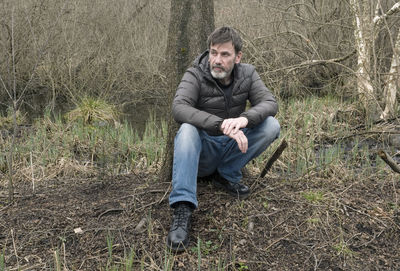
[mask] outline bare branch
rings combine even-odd
[[[285,10],[287,13],[291,8],[299,6],[304,6],[308,8],[308,10],[313,11],[311,12],[318,16],[319,15],[315,9],[315,8],[310,5],[309,5],[305,3],[294,3],[296,4],[289,5]]]
[[[322,65],[326,64],[339,63],[346,60],[355,54],[356,54],[356,50],[353,51],[347,55],[337,58],[330,59],[324,60],[313,60],[305,61],[301,63],[295,67],[289,69],[289,72],[293,71],[293,70],[305,67],[316,65]]]
[[[390,16],[398,12],[400,12],[400,2],[398,2],[394,4],[391,9],[389,9],[386,13],[379,16],[375,16],[373,19],[373,24],[374,22],[375,26],[379,26],[383,21],[385,19],[389,16]]]
[[[34,77],[36,69],[38,66],[43,55],[45,54],[47,46],[50,41],[51,35],[49,35],[42,48],[39,50],[37,59],[32,69],[32,71],[31,75],[29,79],[26,83],[25,86],[21,92],[18,99],[14,99],[16,100],[16,104],[20,104],[20,102],[23,98],[23,97]],[[53,27],[55,27],[60,19],[61,17],[62,12],[65,10],[66,5],[68,1],[65,1],[64,4],[60,10],[56,20],[55,21],[53,25]]]
[[[14,34],[14,8],[12,9],[11,20],[11,45],[12,61],[12,65],[13,83],[13,89],[12,87],[13,93],[14,109],[16,109],[15,105],[16,97],[16,76],[15,57],[15,53]]]
[[[140,6],[135,9],[137,10],[135,10],[127,21],[127,23],[129,23],[140,14],[145,7],[151,2],[149,1],[146,2]]]
[[[0,73],[0,80],[3,86],[3,87],[5,90],[10,99],[12,100],[12,96],[11,93],[5,84],[3,79]]]
[[[397,164],[390,155],[386,154],[388,153],[382,150],[380,150],[379,149],[378,154],[386,164],[388,164],[391,169],[397,173],[400,173],[400,165]]]
[[[334,64],[339,66],[347,70],[351,73],[353,73],[355,72],[352,68],[342,64],[339,62],[329,62],[325,61],[325,63],[306,63],[302,65],[300,64],[293,65],[280,68],[272,70],[262,73],[262,75],[271,74],[283,71],[292,72],[298,69],[306,68],[312,66],[310,65],[325,64]],[[325,60],[320,60],[323,61]]]
[[[285,139],[283,139],[283,141],[281,143],[270,158],[267,162],[265,166],[265,167],[260,175],[261,178],[263,178],[270,169],[275,161],[277,160],[288,145]]]

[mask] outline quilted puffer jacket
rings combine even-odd
[[[220,126],[224,119],[242,116],[248,118],[248,123],[247,127],[251,128],[262,122],[269,116],[275,116],[277,112],[278,108],[276,100],[272,94],[264,84],[253,66],[249,64],[236,63],[233,70],[234,78],[232,92],[232,96],[229,101],[224,92],[218,85],[211,75],[208,59],[208,50],[196,58],[192,67],[188,68],[183,77],[177,89],[172,106],[172,113],[176,122],[181,123],[188,123],[205,130],[211,135],[221,135]],[[246,111],[246,106],[247,100],[249,100],[251,107]]]

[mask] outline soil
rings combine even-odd
[[[171,221],[171,211],[168,206],[169,182],[160,182],[151,174],[133,174],[128,176],[81,178],[63,178],[37,183],[34,195],[30,183],[17,183],[15,201],[11,204],[6,203],[6,185],[1,186],[0,205],[0,255],[4,256],[6,270],[108,270],[125,269],[130,253],[134,253],[132,270],[166,270],[170,262],[174,266],[169,270],[400,270],[400,215],[398,198],[400,194],[400,186],[398,175],[388,173],[384,176],[341,176],[332,172],[325,172],[317,176],[305,178],[284,178],[277,176],[267,176],[263,179],[248,175],[243,181],[251,187],[253,192],[247,200],[240,201],[215,188],[206,180],[199,180],[198,189],[199,208],[193,214],[190,249],[180,254],[168,254],[164,243]]]

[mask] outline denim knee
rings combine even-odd
[[[186,123],[183,123],[180,127],[175,137],[175,140],[184,141],[192,141],[198,139],[196,138],[200,138],[198,129],[194,126],[190,124]]]
[[[275,118],[271,116],[269,117],[267,117],[260,125],[260,129],[262,134],[264,134],[266,139],[272,139],[274,140],[278,138],[280,134],[280,126],[279,121]]]
[[[267,120],[269,128],[269,133],[272,133],[270,134],[275,135],[275,138],[278,138],[280,134],[280,126],[279,122],[276,118],[272,117],[268,117]]]

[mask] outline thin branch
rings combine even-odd
[[[13,243],[14,254],[16,258],[17,264],[17,271],[19,268],[19,257],[17,253],[16,243],[15,240],[14,231],[15,230],[11,229],[12,245]]]
[[[398,2],[394,4],[391,9],[389,9],[386,13],[379,16],[375,16],[373,19],[373,22],[375,26],[379,26],[383,21],[385,19],[389,16],[390,16],[398,12],[400,12],[400,2]]]
[[[0,80],[3,86],[3,87],[5,90],[10,99],[11,101],[12,99],[12,95],[8,88],[6,86],[0,73]]]
[[[0,73],[0,80],[3,86],[3,87],[5,90],[10,99],[11,101],[12,99],[12,95],[10,91],[5,84],[5,83]],[[7,30],[7,32],[10,38],[10,40],[12,35],[10,27],[6,24],[4,23],[0,24],[3,25]]]
[[[35,71],[37,67],[39,64],[41,57],[45,54],[46,48],[50,40],[51,36],[52,35],[49,35],[43,46],[41,50],[39,50],[37,59],[32,70],[32,73],[24,88],[16,101],[17,101],[16,104],[19,104],[33,79],[35,74]],[[56,20],[55,21],[53,25],[53,27],[55,27],[60,19],[61,17],[62,12],[63,12],[68,1],[66,1],[65,0],[64,5],[60,10]],[[28,21],[29,23],[30,25],[30,21]]]
[[[128,17],[127,24],[128,24],[139,15],[142,11],[150,2],[151,1],[148,1],[146,2],[140,6],[136,8],[136,9],[129,18]]]
[[[293,30],[289,30],[287,31],[286,32],[286,33],[294,35],[299,37],[306,42],[306,43],[318,57],[320,56],[318,51],[313,45],[311,41],[305,36],[304,35]]]
[[[348,59],[355,54],[356,54],[356,50],[354,50],[347,55],[341,57],[324,60],[312,60],[301,63],[299,64],[302,65],[313,65],[329,63],[338,63],[344,61]]]
[[[14,7],[11,14],[11,48],[12,60],[13,86],[13,100],[12,98],[13,106],[13,130],[11,143],[10,148],[8,155],[8,171],[9,176],[8,185],[9,197],[9,201],[12,202],[14,198],[14,168],[13,163],[15,146],[15,142],[18,126],[17,127],[16,112],[16,73],[15,62],[14,31]]]
[[[13,83],[13,99],[14,103],[13,108],[16,109],[16,92],[16,76],[15,53],[14,34],[14,8],[12,9],[11,20],[11,41],[12,65]]]
[[[356,50],[354,50],[347,55],[340,57],[331,59],[323,60],[313,60],[305,61],[288,70],[288,72],[290,72],[296,69],[297,69],[310,66],[319,65],[338,63],[342,62],[348,59],[352,56],[356,54]]]
[[[262,73],[262,75],[270,74],[279,72],[284,71],[292,72],[293,71],[298,69],[305,68],[309,67],[311,63],[310,63],[306,65],[304,65],[298,64],[280,68]],[[348,67],[338,62],[326,62],[326,64],[334,64],[339,66],[343,68],[351,73],[355,73],[356,72],[349,67]],[[323,63],[318,63],[321,64]]]
[[[391,169],[397,173],[400,173],[400,165],[397,164],[393,159],[387,152],[383,150],[379,150],[378,153],[379,157],[381,157],[381,158]]]
[[[262,179],[270,169],[275,161],[278,159],[284,150],[288,145],[285,139],[283,139],[283,141],[281,143],[270,158],[267,162],[260,176]]]

